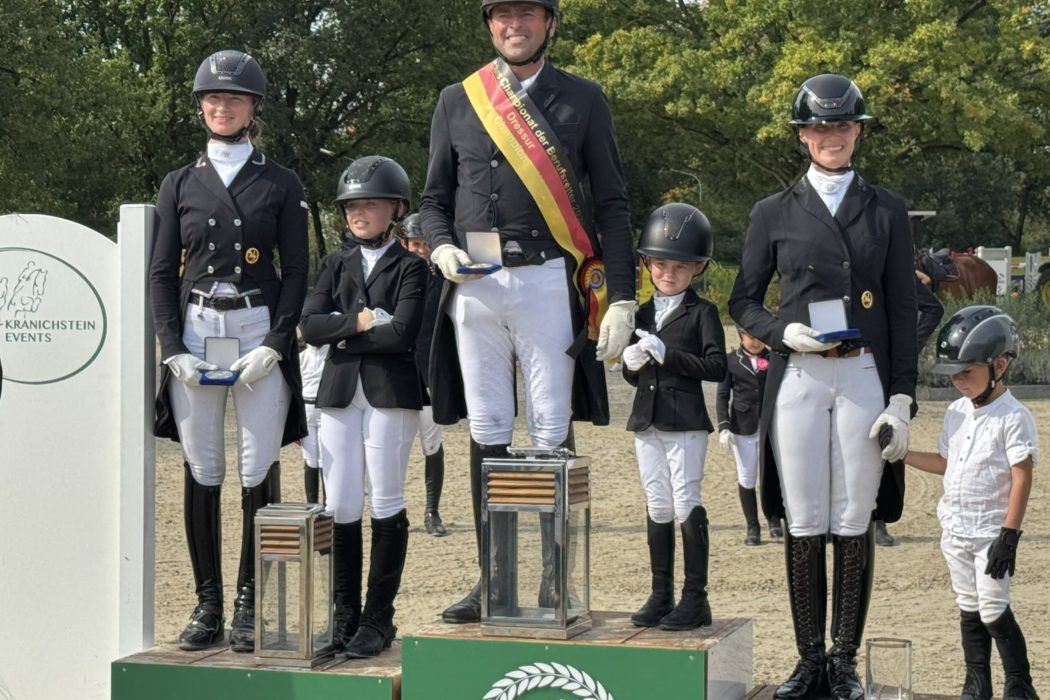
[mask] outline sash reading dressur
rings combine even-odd
[[[594,243],[582,225],[579,207],[582,202],[582,191],[570,164],[561,157],[562,149],[554,131],[505,63],[498,58],[463,81],[467,97],[487,132],[532,196],[560,248],[575,260],[575,273],[572,278],[587,315],[589,339],[597,339],[601,320],[608,306],[604,267]]]

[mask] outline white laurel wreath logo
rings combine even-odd
[[[513,700],[535,689],[542,688],[557,688],[569,692],[580,698],[594,698],[598,700],[614,700],[612,694],[608,693],[602,685],[585,672],[570,666],[553,662],[547,663],[538,662],[530,665],[524,665],[507,673],[504,677],[494,683],[490,691],[484,696],[482,700]]]

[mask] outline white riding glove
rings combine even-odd
[[[458,272],[459,267],[473,264],[473,262],[465,251],[451,244],[442,244],[431,252],[431,260],[438,268],[444,277],[451,282],[458,283],[473,281],[485,276],[477,274],[462,274]]]
[[[722,452],[727,454],[731,452],[731,448],[734,443],[733,433],[727,429],[723,429],[719,431],[719,445]]]
[[[267,375],[280,359],[280,353],[268,346],[259,346],[248,352],[232,364],[230,370],[241,371],[236,381],[239,384],[251,385]]]
[[[897,462],[903,459],[908,449],[912,399],[909,395],[895,394],[890,397],[888,405],[873,424],[869,432],[869,439],[878,439],[880,428],[885,424],[893,430],[889,441],[882,450],[881,455],[886,462]]]
[[[652,360],[651,356],[641,345],[641,343],[636,343],[625,348],[622,353],[622,360],[627,369],[635,373]]]
[[[601,322],[596,349],[596,360],[603,361],[619,357],[630,342],[631,333],[634,329],[635,317],[638,307],[638,302],[631,300],[613,302],[607,310]]]
[[[829,350],[839,345],[841,341],[837,341],[829,343],[816,340],[817,331],[804,324],[795,322],[788,325],[785,329],[783,339],[783,344],[794,350],[800,352],[821,352]]]
[[[176,379],[190,386],[200,386],[200,375],[198,370],[214,370],[220,368],[216,365],[206,362],[189,353],[181,353],[162,361]]]
[[[382,308],[376,308],[374,309],[365,309],[373,315],[373,320],[366,325],[366,330],[371,329],[378,326],[391,324],[392,316]]]
[[[641,329],[635,329],[635,334],[641,339],[638,345],[642,347],[653,359],[658,364],[662,365],[664,361],[666,350],[665,343],[655,335]]]

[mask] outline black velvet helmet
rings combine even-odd
[[[1016,324],[1010,316],[997,307],[988,305],[977,305],[964,308],[953,315],[945,324],[939,333],[936,348],[936,360],[932,370],[936,374],[953,375],[976,363],[992,365],[995,359],[1005,354],[1013,359],[1019,356],[1020,342]]]
[[[394,220],[399,220],[405,216],[410,207],[411,187],[409,178],[405,170],[394,160],[381,156],[366,156],[352,161],[339,177],[335,202],[340,203],[357,199],[387,199],[398,200],[402,203]]]
[[[710,224],[706,216],[698,208],[682,203],[669,203],[658,208],[652,212],[643,228],[639,242],[638,253],[651,258],[701,262],[709,260],[713,253],[713,236]]]
[[[211,55],[202,62],[196,72],[192,90],[194,97],[199,99],[201,95],[213,92],[239,93],[252,95],[262,100],[266,95],[267,81],[265,75],[258,63],[252,56],[237,50],[222,50]]]
[[[852,80],[837,74],[822,74],[810,78],[801,85],[793,101],[791,126],[798,127],[829,122],[850,121],[866,121],[873,118],[866,113],[864,99],[860,90]]]

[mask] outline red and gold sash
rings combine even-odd
[[[553,129],[505,63],[499,59],[483,67],[462,82],[471,104],[487,132],[532,196],[560,248],[574,259],[576,267],[572,279],[586,311],[589,338],[596,340],[600,323],[608,305],[604,266],[595,244],[583,226],[579,208],[583,201],[580,185]]]

